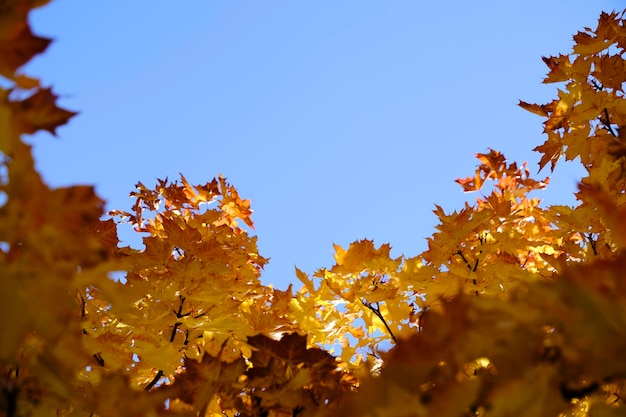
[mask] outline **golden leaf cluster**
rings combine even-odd
[[[190,184],[182,174],[178,180],[160,180],[152,187],[137,183],[132,208],[103,213],[103,202],[88,185],[52,189],[42,181],[24,136],[43,130],[52,133],[76,114],[57,106],[55,92],[19,71],[32,57],[46,49],[50,41],[33,34],[27,21],[29,12],[47,1],[11,0],[0,4],[0,74],[6,81],[0,89],[0,311],[4,323],[0,346],[0,416],[302,416],[625,416],[626,355],[626,140],[621,133],[626,122],[625,69],[626,30],[624,12],[601,13],[596,29],[587,28],[575,35],[572,53],[543,59],[549,69],[545,83],[559,83],[557,98],[546,104],[519,103],[521,107],[543,117],[546,141],[534,149],[541,154],[540,167],[555,169],[560,159],[579,160],[587,172],[580,182],[576,205],[543,206],[535,195],[549,186],[549,178],[534,179],[526,165],[511,163],[497,150],[476,154],[479,163],[474,175],[456,180],[465,192],[481,192],[475,202],[451,213],[434,206],[439,222],[424,252],[414,257],[391,257],[391,246],[361,239],[344,248],[335,245],[335,265],[309,274],[296,268],[300,289],[278,290],[261,282],[261,272],[268,260],[259,254],[249,204],[222,175],[200,186]],[[118,240],[117,226],[128,222],[142,237],[143,249],[131,248]]]

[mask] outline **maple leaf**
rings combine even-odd
[[[284,334],[279,342],[261,334],[248,338],[248,342],[254,349],[250,360],[252,365],[246,372],[249,382],[250,396],[259,399],[261,408],[268,410],[280,410],[289,409],[301,412],[308,413],[316,409],[318,404],[325,404],[331,402],[341,393],[349,390],[352,383],[349,379],[344,378],[344,372],[337,369],[337,361],[327,352],[318,348],[306,348],[307,336],[295,334]]]
[[[541,116],[548,116],[553,110],[553,106],[549,104],[545,105],[531,104],[520,100],[518,105],[526,110]]]
[[[56,104],[57,97],[50,88],[38,88],[34,93],[24,100],[14,101],[9,101],[9,105],[13,112],[22,133],[31,134],[41,130],[45,130],[52,134],[56,134],[56,128],[68,122],[69,119],[78,113],[59,108]]]
[[[334,358],[326,352],[320,349],[316,348],[307,349],[307,337],[296,333],[283,335],[278,342],[262,334],[256,335],[248,338],[247,343],[251,346],[256,349],[253,354],[252,362],[266,363],[272,358],[277,357],[284,361],[294,365],[303,364],[319,364],[327,361],[334,362]],[[259,370],[251,371],[253,374]]]
[[[3,3],[0,7],[0,74],[11,79],[15,78],[15,71],[33,58],[36,55],[46,50],[52,40],[37,36],[33,34],[27,22],[27,18],[29,11],[33,8],[41,6],[47,3],[47,0],[40,0],[36,1],[26,0],[10,0]]]
[[[119,243],[117,232],[117,225],[113,219],[107,219],[109,220],[100,221],[92,225],[90,229],[92,232],[98,239],[102,246],[111,252],[115,251]]]
[[[567,69],[571,68],[571,64],[569,55],[560,55],[557,57],[542,57],[543,62],[547,65],[550,70],[547,76],[544,80],[543,83],[550,83],[567,81],[569,78],[569,74],[567,73]],[[524,108],[531,111],[536,110],[536,107],[531,110],[520,104]],[[528,103],[520,102],[526,104]]]
[[[363,271],[368,271],[373,274],[385,274],[398,269],[399,263],[399,258],[393,260],[390,256],[391,247],[387,244],[383,244],[377,250],[374,246],[373,240],[361,240],[350,244],[348,250],[345,250],[338,245],[334,245],[336,253],[334,256],[337,264],[330,270],[335,273],[344,274],[354,273],[359,274]]]
[[[218,358],[205,353],[201,359],[197,360],[187,358],[184,362],[184,372],[176,377],[175,391],[178,399],[192,406],[194,410],[202,413],[206,410],[214,395],[225,388],[236,383],[243,374],[246,368],[246,364],[243,358],[240,357],[235,361],[228,363],[223,362]]]
[[[112,212],[116,219],[101,220],[103,202],[89,185],[50,189],[37,173],[31,150],[21,137],[42,129],[52,133],[75,114],[57,107],[57,96],[30,77],[14,73],[33,56],[46,48],[48,40],[33,35],[26,20],[29,10],[47,1],[11,0],[0,4],[0,72],[16,87],[0,90],[0,151],[4,156],[0,171],[0,269],[0,316],[8,318],[0,347],[0,409],[8,415],[132,415],[281,416],[346,415],[496,415],[616,415],[623,412],[626,387],[626,290],[625,271],[626,153],[619,129],[626,124],[624,61],[620,50],[626,47],[625,13],[602,13],[596,28],[577,33],[572,54],[543,58],[549,70],[545,83],[564,82],[557,98],[543,105],[520,101],[519,106],[545,118],[546,142],[534,149],[541,153],[540,170],[550,162],[553,171],[560,156],[581,162],[586,172],[576,197],[579,205],[543,207],[531,193],[545,188],[549,181],[532,179],[525,164],[508,163],[498,150],[475,154],[480,163],[472,176],[456,180],[466,192],[492,188],[450,215],[439,205],[434,206],[439,223],[424,252],[412,258],[391,257],[391,246],[360,239],[345,249],[335,244],[335,264],[309,275],[296,268],[295,276],[303,285],[295,294],[264,285],[259,278],[267,259],[258,254],[256,236],[250,236],[252,207],[222,175],[203,185],[192,185],[181,173],[179,181],[160,180],[151,188],[137,182],[132,210]],[[143,238],[145,249],[119,248],[118,221],[130,221]],[[109,279],[110,270],[124,275],[118,280]],[[25,99],[13,98],[32,88]]]
[[[574,53],[585,55],[589,55],[597,53],[609,47],[615,41],[616,35],[616,29],[620,28],[620,16],[624,14],[615,12],[609,13],[602,12],[598,21],[598,25],[595,31],[589,30],[582,32],[578,32],[573,38],[575,42]]]
[[[541,145],[537,146],[533,150],[542,154],[539,164],[539,170],[542,170],[547,164],[549,161],[551,164],[551,171],[553,172],[555,168],[558,161],[563,153],[563,144],[559,141],[551,140],[550,137],[555,137],[549,135],[549,139]]]
[[[617,55],[610,56],[602,55],[596,63],[596,67],[592,73],[592,74],[604,88],[614,89],[618,91],[623,91],[622,87],[624,82],[625,61],[621,56]]]
[[[250,201],[246,199],[241,199],[236,189],[227,183],[225,178],[220,175],[218,179],[222,193],[222,199],[220,202],[220,208],[223,213],[222,219],[216,223],[216,225],[223,224],[233,227],[236,232],[238,233],[237,223],[235,219],[240,219],[251,228],[254,228],[251,218],[252,211],[250,208]]]

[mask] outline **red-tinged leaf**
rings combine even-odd
[[[471,192],[475,191],[480,190],[484,182],[485,178],[481,175],[482,171],[478,168],[474,177],[468,177],[463,179],[458,177],[455,181],[463,187],[463,192]]]
[[[54,135],[56,134],[56,128],[68,122],[70,118],[78,113],[63,109],[57,106],[56,101],[58,97],[54,94],[50,88],[37,89],[36,92],[26,99],[21,101],[12,101],[9,103],[22,133],[31,134],[43,129]]]
[[[559,159],[563,153],[563,144],[559,141],[549,139],[541,145],[534,148],[533,151],[543,154],[539,163],[539,170],[540,172],[549,161],[551,164],[551,171],[553,171]]]
[[[598,28],[594,31],[582,32],[578,32],[573,38],[575,42],[574,53],[582,55],[589,55],[596,54],[606,49],[616,41],[617,36],[617,32],[621,27],[621,20],[617,12],[608,13],[602,12],[598,22]]]
[[[184,362],[185,372],[176,378],[176,384],[175,388],[178,394],[178,398],[182,401],[192,406],[197,411],[203,412],[205,410],[212,398],[218,391],[227,389],[230,385],[236,383],[238,379],[244,372],[246,368],[246,364],[242,358],[229,363],[221,361],[218,358],[205,353],[201,359],[197,360],[186,358]]]
[[[30,27],[24,22],[16,20],[7,23],[11,26],[9,30],[3,27],[4,30],[0,31],[0,74],[8,78],[14,78],[16,71],[22,66],[32,59],[36,55],[45,51],[51,42],[51,39],[37,36],[32,33]],[[0,24],[7,24],[5,16],[4,18],[0,17]],[[17,20],[22,16],[16,15],[10,16]]]
[[[609,88],[618,91],[623,91],[622,86],[625,80],[624,73],[625,75],[625,62],[623,57],[619,55],[615,55],[611,56],[603,55],[596,62],[596,67],[592,74],[600,83],[605,88]]]
[[[24,89],[32,89],[40,87],[40,83],[38,79],[27,76],[22,74],[19,74],[15,76],[14,75],[13,79],[18,87]]]
[[[519,106],[528,111],[538,115],[548,117],[551,111],[551,108],[547,105],[541,105],[528,103],[521,100],[520,100],[518,104]]]
[[[496,150],[490,149],[490,152],[487,154],[476,153],[475,155],[479,161],[488,168],[489,171],[496,173],[498,173],[505,169],[506,164],[506,160],[503,154]]]
[[[117,245],[119,244],[119,240],[117,234],[117,225],[113,219],[107,219],[109,220],[101,221],[97,222],[91,229],[102,245],[106,249],[111,252],[117,249]]]
[[[248,344],[264,355],[268,355],[272,357],[276,357],[293,364],[308,363],[315,363],[324,358],[333,358],[328,353],[320,349],[315,348],[307,349],[307,336],[295,333],[283,335],[279,341],[270,338],[264,335],[259,334],[248,338]],[[253,352],[253,362],[255,359]]]
[[[195,185],[194,188],[198,193],[198,198],[202,201],[210,202],[214,200],[218,196],[220,195],[218,180],[215,177],[212,181],[207,183],[203,185]]]
[[[568,55],[560,55],[557,57],[542,57],[542,59],[549,69],[550,70],[543,82],[548,83],[562,82],[567,81],[570,77],[569,70],[571,66],[570,59]]]

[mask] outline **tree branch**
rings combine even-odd
[[[603,121],[602,117],[599,118],[601,122],[611,135],[615,137],[618,137],[617,133],[614,131],[610,123],[610,119],[607,108],[604,108],[604,114],[605,118]]]
[[[383,323],[386,329],[394,343],[394,344],[398,342],[397,341],[393,333],[385,319],[380,311],[378,304],[379,303],[374,303],[377,305],[375,306],[365,300],[362,300],[362,303],[376,315]]]
[[[180,322],[176,322],[174,325],[170,338],[170,342],[173,342],[177,331],[179,327],[182,323]]]
[[[592,233],[586,233],[585,236],[589,242],[590,245],[594,254],[595,255],[597,256],[596,244],[596,240],[593,239]]]
[[[458,251],[453,253],[453,255],[457,255],[461,257],[470,271],[472,270],[472,266],[471,265],[467,259],[459,249]]]
[[[163,377],[164,373],[162,370],[159,370],[155,376],[150,382],[144,389],[146,391],[148,391],[155,386],[158,381]]]

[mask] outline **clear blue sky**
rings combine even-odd
[[[541,119],[516,106],[517,101],[544,102],[555,96],[555,87],[540,84],[547,70],[540,56],[569,52],[573,34],[585,26],[595,27],[600,12],[625,7],[621,1],[462,1],[374,0],[256,1],[188,0],[179,2],[94,0],[84,1],[58,0],[32,13],[34,32],[56,39],[48,51],[25,69],[61,94],[63,106],[82,113],[59,131],[58,140],[46,135],[34,138],[37,162],[45,179],[53,186],[81,183],[94,184],[110,209],[130,209],[129,194],[138,180],[151,187],[159,177],[177,178],[180,171],[193,183],[203,183],[222,173],[252,204],[261,253],[271,259],[262,279],[281,288],[295,281],[294,265],[310,273],[320,267],[332,265],[332,242],[345,246],[361,237],[392,245],[394,255],[414,256],[426,248],[425,238],[432,234],[436,220],[432,212],[434,202],[450,212],[475,195],[464,195],[453,179],[472,175],[476,162],[473,154],[491,147],[504,152],[510,161],[528,162],[534,173],[539,159],[530,149],[543,142]],[[541,198],[550,203],[571,203],[579,170],[572,166],[557,173]]]

